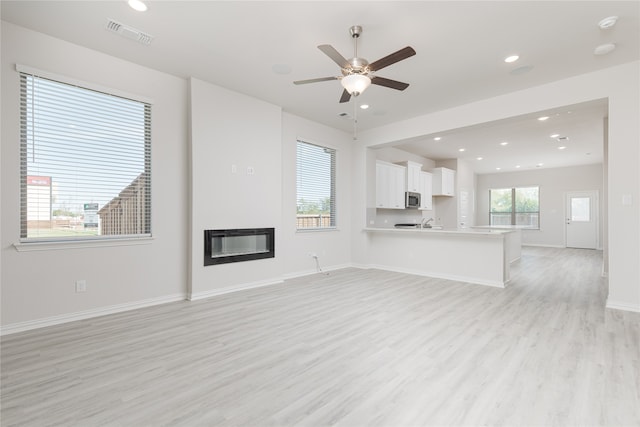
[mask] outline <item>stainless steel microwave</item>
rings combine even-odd
[[[419,208],[420,206],[421,198],[421,194],[420,193],[412,192],[405,192],[405,207],[408,208]]]

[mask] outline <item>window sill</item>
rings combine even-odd
[[[23,242],[14,243],[13,247],[19,252],[43,251],[54,250],[81,249],[97,247],[110,247],[127,246],[151,244],[154,238],[150,236],[146,237],[126,238],[96,239],[79,240],[67,241],[45,241]]]
[[[336,232],[340,230],[336,227],[326,227],[322,228],[312,228],[300,229],[296,229],[296,233],[306,233],[327,232]]]

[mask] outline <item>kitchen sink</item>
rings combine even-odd
[[[395,224],[395,228],[420,228],[420,224],[404,223],[398,223],[400,224]]]

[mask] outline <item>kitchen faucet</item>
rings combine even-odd
[[[421,224],[421,228],[431,228],[431,224],[430,226],[429,222],[433,221],[433,218],[425,219],[427,218],[423,219]]]

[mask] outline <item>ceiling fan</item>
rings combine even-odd
[[[377,76],[374,73],[388,66],[417,54],[413,48],[408,46],[378,60],[370,63],[366,59],[358,57],[357,46],[357,41],[363,30],[361,26],[352,26],[349,31],[354,41],[354,57],[347,60],[332,46],[327,44],[318,46],[319,49],[341,67],[342,76],[327,77],[304,80],[294,81],[294,84],[298,85],[333,80],[340,80],[344,90],[340,99],[340,103],[348,102],[352,96],[357,97],[371,84],[382,86],[402,91],[407,88],[409,84]]]

